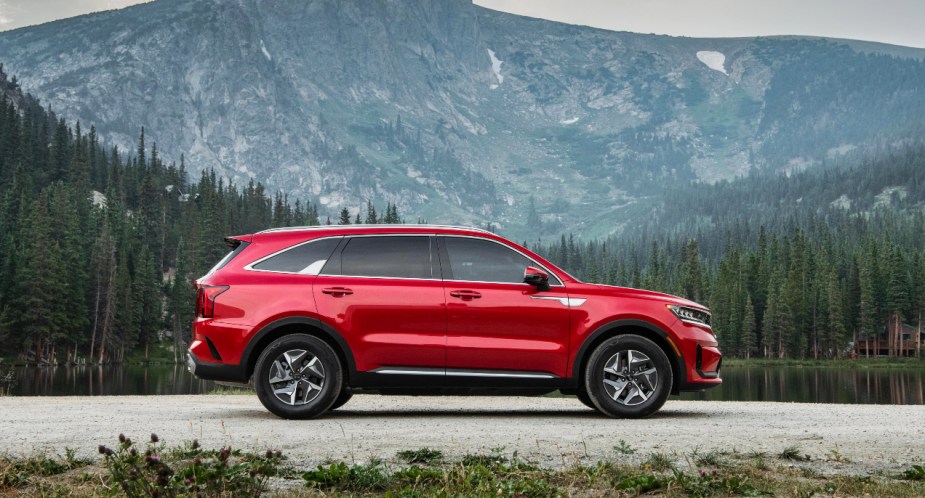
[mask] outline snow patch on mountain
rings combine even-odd
[[[891,206],[895,200],[900,201],[904,200],[908,195],[908,189],[904,186],[892,186],[890,187],[886,187],[877,195],[875,197],[874,207],[879,208]]]
[[[850,198],[846,194],[842,194],[839,198],[831,202],[831,206],[834,208],[839,208],[844,210],[848,210],[851,208],[852,202]]]
[[[503,61],[499,60],[496,56],[495,52],[491,49],[487,49],[487,51],[491,61],[492,71],[494,75],[497,82],[498,83],[490,85],[490,89],[496,89],[499,85],[503,83],[504,78],[501,72],[501,68]]]
[[[725,60],[725,56],[723,53],[714,51],[698,51],[695,56],[709,68],[724,74],[728,74],[724,66]]]

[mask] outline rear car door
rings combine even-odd
[[[340,333],[352,349],[358,371],[364,372],[383,367],[416,367],[443,368],[445,364],[445,337],[446,317],[443,287],[438,268],[435,273],[435,253],[433,237],[428,235],[366,235],[346,237],[314,282],[313,292],[319,315]]]
[[[568,295],[564,286],[554,275],[550,274],[550,290],[543,291],[522,282],[526,266],[541,266],[509,246],[493,240],[473,237],[447,235],[439,237],[447,310],[447,370],[473,370],[472,375],[541,377],[551,375],[562,377],[566,375],[568,351],[569,318]]]

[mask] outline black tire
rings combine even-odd
[[[670,394],[673,380],[672,369],[667,356],[662,349],[649,339],[634,335],[622,335],[605,340],[593,351],[586,365],[584,375],[584,389],[594,407],[606,415],[617,418],[639,418],[651,415],[662,407]]]
[[[293,334],[277,339],[264,349],[257,361],[253,378],[256,391],[261,403],[272,413],[285,419],[309,419],[319,416],[330,408],[342,392],[343,370],[337,355],[328,344],[316,337],[304,334]],[[271,379],[281,379],[283,381],[271,384]],[[289,388],[292,395],[284,391]]]
[[[353,396],[352,391],[347,387],[345,387],[332,405],[328,410],[333,410],[337,409],[341,407],[349,401]]]
[[[598,410],[596,406],[592,402],[583,388],[579,388],[576,394],[577,398],[586,406],[594,410]]]

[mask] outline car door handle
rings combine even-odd
[[[450,292],[450,296],[453,297],[459,298],[463,300],[468,300],[481,298],[481,294],[479,292],[470,290],[455,290]]]
[[[324,288],[321,292],[325,294],[331,295],[335,297],[340,297],[353,294],[353,292],[351,289],[342,287],[332,287],[330,288]]]

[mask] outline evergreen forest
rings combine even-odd
[[[129,352],[149,350],[154,343],[172,342],[176,358],[182,358],[183,343],[190,334],[195,298],[193,283],[228,252],[223,237],[275,227],[322,224],[317,204],[267,192],[258,181],[239,186],[227,183],[210,171],[190,180],[182,156],[178,164],[163,162],[154,143],[147,144],[142,128],[136,150],[128,152],[102,144],[92,127],[85,131],[78,122],[73,127],[21,90],[15,78],[7,81],[0,65],[0,356],[15,357],[16,361],[37,364],[81,361],[106,363],[122,361]],[[388,203],[380,217],[371,202],[365,208],[365,223],[400,223],[396,207]],[[352,223],[345,208],[339,223]]]
[[[120,362],[129,354],[167,343],[178,354],[189,334],[195,294],[192,283],[227,252],[224,236],[280,226],[402,222],[395,206],[388,202],[380,215],[371,200],[354,215],[345,208],[332,217],[313,202],[266,191],[258,181],[236,186],[208,171],[191,176],[182,160],[167,163],[140,128],[136,150],[124,151],[104,144],[93,129],[66,122],[21,90],[15,78],[7,80],[0,65],[0,355],[35,364],[65,362]],[[582,240],[574,236],[524,242],[527,246],[585,281],[650,289],[683,296],[711,307],[715,332],[726,354],[739,357],[810,358],[843,358],[858,339],[880,337],[890,325],[907,324],[920,332],[925,298],[925,145],[912,141],[869,157],[860,157],[785,176],[754,175],[733,181],[666,186],[663,203],[646,218],[624,223],[620,235],[598,240]],[[542,235],[543,223],[534,211],[526,219]]]

